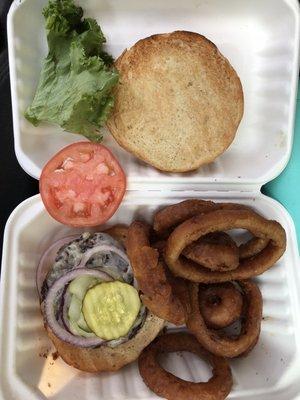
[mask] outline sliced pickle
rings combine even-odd
[[[76,322],[80,317],[82,305],[82,300],[78,299],[74,294],[71,298],[71,299],[68,311],[68,316],[69,320]]]
[[[127,334],[133,325],[138,315],[141,305],[140,299],[137,290],[132,286],[126,283],[115,281],[97,284],[88,290],[83,300],[82,312],[85,320],[89,328],[100,338],[107,340],[117,339]]]
[[[87,332],[91,332],[91,331],[88,326],[85,320],[82,312],[81,311],[79,319],[77,321],[78,327]]]
[[[85,330],[80,328],[77,324],[72,321],[69,321],[69,327],[71,332],[75,335],[76,335],[89,338],[90,337],[96,337],[96,336],[93,332],[89,331],[89,332]]]
[[[88,289],[101,282],[101,280],[87,275],[85,276],[81,276],[73,280],[69,285],[68,290],[71,296],[70,304],[68,310],[68,317],[69,321],[70,329],[73,334],[88,337],[95,335],[89,328],[86,322],[82,313],[82,301]]]
[[[93,286],[100,282],[101,281],[97,278],[92,277],[88,275],[84,275],[76,278],[71,282],[68,288],[68,290],[71,294],[75,295],[78,299],[83,300],[84,297],[88,289]]]

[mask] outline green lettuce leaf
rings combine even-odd
[[[49,2],[48,6],[44,8],[43,13],[46,21],[47,39],[49,51],[43,65],[37,89],[32,103],[25,112],[25,116],[35,127],[42,121],[57,124],[66,130],[84,135],[91,140],[98,141],[103,140],[98,128],[104,125],[114,104],[112,91],[118,81],[118,72],[112,67],[113,61],[112,57],[103,50],[105,38],[96,20],[90,18],[82,19],[83,9],[74,5],[73,0],[55,0]]]

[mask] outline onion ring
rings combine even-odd
[[[282,226],[276,221],[267,220],[253,211],[249,210],[218,210],[210,213],[199,215],[188,220],[177,227],[168,238],[164,254],[165,260],[168,266],[175,275],[195,282],[206,283],[212,283],[223,282],[233,280],[244,280],[261,274],[274,265],[284,252],[286,247],[286,235]],[[210,232],[234,229],[241,228],[249,230],[256,237],[269,240],[267,246],[260,252],[252,257],[241,260],[239,265],[234,271],[210,271],[189,260],[185,259],[181,254],[184,248],[191,243]]]
[[[124,224],[117,224],[104,230],[104,232],[108,234],[123,245],[125,248],[126,240],[127,236],[128,226]]]
[[[194,216],[221,209],[222,210],[250,210],[250,207],[235,203],[216,203],[199,199],[190,199],[166,207],[158,211],[154,216],[153,226],[154,230],[159,237],[164,238],[168,237],[168,236],[174,228],[186,220]],[[240,246],[240,258],[247,258],[257,254],[268,244],[268,240],[263,238],[255,238],[255,237]]]
[[[142,292],[141,298],[144,304],[154,314],[176,325],[181,325],[185,322],[183,307],[180,301],[174,293],[174,282],[171,283],[167,275],[168,270],[160,256],[159,251],[151,247],[149,242],[150,226],[143,222],[135,221],[129,226],[126,244],[127,251],[135,277],[137,281],[139,288]],[[181,279],[174,278],[177,284],[180,284]]]
[[[249,352],[253,348],[257,341],[260,333],[262,314],[262,298],[261,293],[257,285],[250,281],[240,281],[239,284],[243,291],[243,296],[245,307],[245,313],[244,317],[241,321],[241,332],[237,337],[227,336],[222,331],[221,335],[218,331],[210,330],[205,323],[199,307],[199,295],[203,289],[201,285],[194,283],[189,283],[189,303],[185,304],[186,320],[186,324],[188,328],[195,336],[202,346],[215,355],[231,358],[237,357]]]
[[[268,244],[268,240],[261,238],[254,237],[245,243],[244,243],[239,246],[239,258],[242,259],[248,258],[253,256],[257,254],[263,250],[266,246]]]
[[[158,250],[159,254],[162,256],[166,245],[166,241],[164,240],[161,240],[157,241],[153,243],[151,243],[151,247],[152,247]]]
[[[199,292],[199,305],[200,311],[207,327],[215,329],[221,329],[227,327],[236,321],[241,317],[243,309],[243,298],[241,293],[231,281],[219,284],[215,284],[208,286],[204,286]]]
[[[162,209],[155,213],[153,223],[153,228],[156,233],[161,237],[166,237],[170,230],[186,220],[196,215],[207,212],[217,209],[215,202],[196,199],[189,199],[191,200],[186,200],[179,203],[168,206]]]
[[[201,399],[210,400],[222,400],[226,398],[232,387],[232,377],[229,365],[225,358],[216,356],[206,351],[192,335],[185,333],[176,333],[174,334],[168,334],[159,337],[146,348],[143,351],[138,359],[139,371],[146,385],[156,394],[169,400],[197,400]],[[187,351],[193,353],[209,362],[213,368],[212,372],[213,376],[206,382],[201,382],[197,383],[186,381],[177,377],[163,369],[159,364],[157,359],[160,353],[165,353],[176,352],[178,351]]]
[[[215,232],[205,236],[197,241],[192,243],[183,250],[182,254],[187,258],[195,262],[208,269],[225,271],[235,269],[239,263],[239,249],[233,239],[227,234],[223,232]],[[157,249],[162,256],[166,245],[166,240],[160,240],[150,245]]]
[[[208,269],[215,271],[225,271],[232,270],[238,267],[239,263],[239,249],[233,239],[227,234],[223,232],[214,232],[204,236],[199,240],[190,244],[183,250],[182,254],[187,258]]]

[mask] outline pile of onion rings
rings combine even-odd
[[[259,338],[261,326],[263,301],[259,287],[251,279],[263,273],[274,265],[282,256],[286,247],[286,236],[283,227],[277,222],[266,219],[247,206],[230,203],[215,203],[211,201],[193,199],[165,207],[154,215],[153,226],[140,222],[133,222],[126,233],[126,246],[128,255],[145,304],[153,313],[176,325],[185,325],[194,336],[182,333],[166,335],[158,338],[143,351],[139,359],[139,370],[145,382],[157,395],[170,399],[198,399],[205,395],[207,399],[224,399],[228,394],[232,385],[231,373],[225,359],[247,355],[255,346]],[[213,366],[213,377],[206,383],[186,382],[164,370],[156,360],[160,352],[191,351],[208,360]],[[235,229],[245,229],[253,235],[246,243],[237,244],[227,232]]]

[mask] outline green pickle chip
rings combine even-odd
[[[141,302],[137,290],[132,286],[126,283],[115,281],[113,282],[105,282],[98,284],[87,291],[83,301],[83,305],[82,309],[84,318],[89,328],[99,337],[105,340],[110,340],[117,339],[125,335],[129,332],[137,317],[141,306]]]

